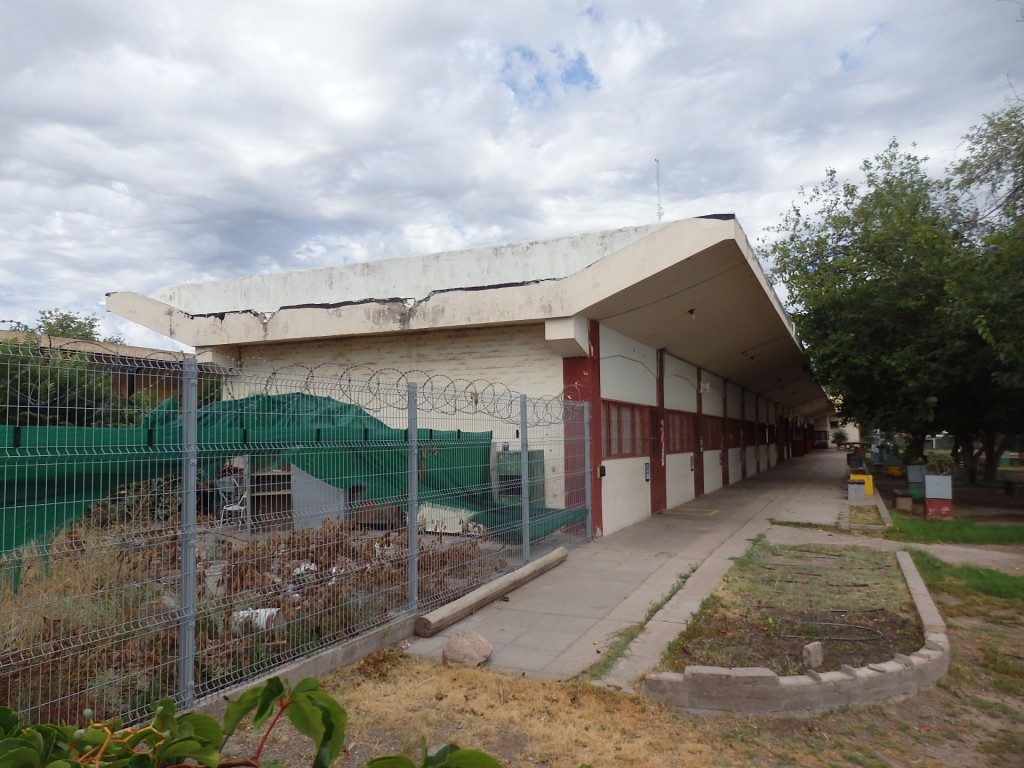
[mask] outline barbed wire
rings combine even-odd
[[[502,382],[485,378],[457,378],[418,369],[373,368],[364,364],[323,363],[316,365],[291,364],[276,366],[264,358],[249,357],[229,366],[199,362],[200,381],[218,380],[225,399],[238,399],[255,394],[269,395],[303,393],[349,403],[374,413],[407,408],[410,384],[417,384],[417,412],[445,415],[486,415],[503,423],[520,424],[523,393]],[[144,377],[139,392],[144,391],[148,377],[158,375],[163,384],[183,371],[185,361],[192,357],[189,353],[154,350],[144,352],[119,345],[100,342],[68,341],[57,345],[47,338],[39,336],[19,341],[0,339],[1,365],[18,366],[20,360],[42,363],[56,361],[96,373],[117,374],[138,374]],[[546,426],[565,423],[579,417],[583,395],[577,386],[569,386],[550,396],[526,396],[527,423],[532,426]],[[10,388],[16,378],[7,376],[7,383]]]
[[[487,415],[504,423],[518,424],[521,418],[522,394],[502,382],[481,378],[470,380],[416,369],[405,371],[392,368],[375,369],[364,364],[325,363],[314,366],[296,364],[274,367],[262,358],[246,358],[233,368],[225,370],[226,387],[239,386],[252,387],[252,378],[264,377],[263,394],[276,394],[302,392],[356,404],[370,412],[406,408],[408,401],[409,384],[417,384],[417,408],[419,412],[446,415]],[[533,426],[560,424],[577,417],[581,404],[581,391],[572,385],[554,395],[542,397],[526,396],[527,422]]]

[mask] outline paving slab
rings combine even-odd
[[[715,589],[734,558],[745,551],[754,537],[768,530],[771,518],[822,525],[835,525],[845,492],[845,454],[837,451],[816,451],[647,519],[628,528],[571,549],[565,562],[510,593],[507,600],[493,602],[432,638],[413,638],[408,653],[439,659],[446,638],[470,628],[486,637],[495,647],[487,666],[535,678],[561,680],[579,675],[596,663],[622,630],[644,620],[652,604],[662,601],[681,575],[690,573],[688,580],[666,608],[665,617],[654,620],[604,683],[630,689],[634,680],[655,665],[665,647],[700,602]]]

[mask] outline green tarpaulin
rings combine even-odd
[[[234,457],[247,456],[255,469],[292,465],[338,489],[362,486],[361,499],[387,504],[402,503],[407,492],[409,457],[406,430],[392,428],[357,406],[322,397],[299,393],[255,396],[212,403],[199,410],[196,424],[200,481],[211,482],[220,468]],[[10,551],[32,540],[45,540],[69,522],[80,518],[91,504],[116,492],[119,487],[145,480],[181,474],[183,425],[177,402],[170,399],[148,414],[137,427],[0,427],[0,453],[3,457],[3,521],[0,551]],[[437,502],[476,513],[473,520],[491,528],[508,527],[522,518],[519,503],[494,504],[490,474],[491,432],[418,430],[418,491],[420,500]],[[545,535],[585,513],[537,509],[531,539]]]

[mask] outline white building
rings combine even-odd
[[[562,392],[592,404],[594,527],[606,534],[767,468],[811,447],[814,421],[832,411],[828,398],[814,381],[796,335],[735,217],[720,215],[561,238],[423,256],[163,288],[150,297],[122,292],[108,295],[107,309],[195,348],[200,358],[228,365],[259,357],[271,365],[338,363],[496,381],[533,396]]]

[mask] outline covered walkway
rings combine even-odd
[[[567,561],[433,637],[413,640],[409,653],[438,658],[449,637],[467,629],[477,631],[495,646],[488,666],[541,679],[568,679],[583,672],[595,663],[620,630],[643,621],[652,603],[660,602],[681,575],[693,572],[675,598],[652,620],[605,683],[625,688],[639,675],[653,667],[668,642],[677,635],[704,598],[715,589],[734,557],[745,552],[751,539],[769,529],[770,519],[834,526],[845,503],[845,455],[837,451],[816,451],[572,550]]]

